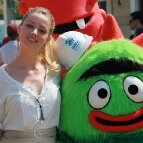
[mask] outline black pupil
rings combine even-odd
[[[102,88],[98,91],[98,96],[103,99],[106,98],[108,93],[106,89]]]
[[[138,87],[135,85],[130,85],[128,89],[129,93],[133,95],[137,94],[138,92]]]

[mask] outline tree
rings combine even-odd
[[[8,3],[8,5],[10,9],[12,15],[12,19],[15,20],[23,18],[22,17],[19,12],[18,10],[19,0],[9,0]],[[0,19],[3,19],[3,0],[0,0]]]
[[[0,19],[3,19],[3,0],[0,0]]]

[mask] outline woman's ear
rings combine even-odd
[[[20,33],[21,25],[22,24],[19,24],[17,32],[18,32],[18,35]]]

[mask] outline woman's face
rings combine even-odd
[[[44,46],[49,39],[49,35],[50,23],[49,19],[44,15],[39,13],[32,13],[23,21],[22,25],[19,26],[19,36],[20,48],[24,47],[25,48],[34,48],[39,50],[40,49]]]

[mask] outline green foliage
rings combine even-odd
[[[12,9],[15,19],[21,19],[22,17],[19,12],[18,9],[19,2],[17,0],[13,5]]]
[[[22,17],[19,12],[18,9],[19,1],[17,0],[9,0],[8,3],[8,5],[9,9],[12,14],[12,16],[14,20],[19,19],[23,18]],[[0,0],[0,19],[3,19],[3,13],[4,9],[3,4],[3,0]]]
[[[0,0],[0,19],[3,19],[3,5],[2,0]]]

